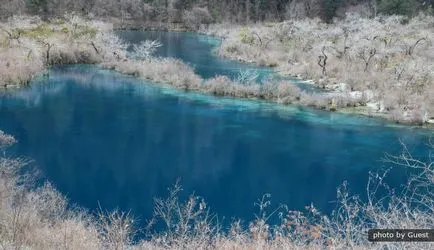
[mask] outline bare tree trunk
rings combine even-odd
[[[368,4],[372,15],[371,17],[374,18],[378,17],[377,16],[377,8],[378,10],[377,4],[377,0],[370,0]]]
[[[43,42],[43,43],[46,47],[47,48],[46,51],[46,64],[49,65],[50,65],[50,53],[51,49],[54,45],[54,44],[47,42]]]
[[[412,55],[414,51],[414,50],[419,43],[426,40],[426,38],[421,38],[417,40],[413,45],[409,46],[409,48],[407,50],[407,55],[412,56]]]
[[[245,0],[245,13],[246,17],[245,19],[246,23],[250,23],[250,16],[251,4],[250,0]]]
[[[364,61],[365,65],[364,72],[367,72],[368,70],[369,65],[371,61],[376,54],[377,52],[375,48],[371,48],[368,53],[370,53],[366,55],[365,51],[360,52],[358,56],[360,58]]]
[[[260,21],[261,18],[260,13],[260,8],[261,0],[255,0],[255,21]]]
[[[325,77],[327,75],[326,64],[327,66],[327,61],[328,57],[325,52],[325,45],[322,49],[322,54],[324,55],[320,55],[318,58],[318,64],[322,69],[322,73]]]

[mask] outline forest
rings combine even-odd
[[[0,0],[0,87],[4,88],[4,96],[0,96],[0,108],[5,112],[12,109],[4,104],[14,88],[19,91],[39,80],[49,80],[54,66],[78,64],[89,66],[93,64],[104,72],[115,71],[141,80],[141,84],[153,84],[211,96],[238,98],[348,113],[383,117],[395,122],[421,126],[403,126],[415,142],[418,129],[431,137],[434,120],[434,33],[434,0],[130,0]],[[182,191],[181,183],[177,182],[162,195],[154,196],[150,221],[138,221],[134,214],[119,209],[88,211],[68,200],[69,193],[57,189],[56,183],[38,183],[33,172],[25,172],[32,161],[12,154],[28,136],[23,126],[12,131],[0,130],[0,246],[4,249],[325,249],[432,249],[432,243],[390,242],[375,244],[367,240],[366,233],[371,228],[432,228],[434,224],[434,140],[428,138],[423,150],[399,140],[402,152],[385,153],[366,176],[366,194],[352,193],[346,180],[336,188],[335,210],[327,214],[308,204],[303,211],[291,211],[286,205],[270,206],[271,194],[265,194],[253,205],[258,211],[252,219],[244,222],[236,218],[225,227],[205,200],[194,193],[187,197]],[[131,44],[117,33],[126,24],[135,29],[148,28],[197,32],[196,36],[209,35],[220,43],[212,52],[213,56],[270,68],[287,79],[269,77],[258,83],[255,70],[240,71],[237,78],[220,75],[204,79],[192,66],[180,59],[158,56],[157,50],[164,45],[157,40],[145,40]],[[346,154],[355,164],[363,158],[373,158],[363,150],[376,146],[370,139],[378,131],[383,141],[392,130],[392,126],[379,130],[367,126],[339,128],[339,121],[330,111],[320,113],[330,115],[322,135],[315,111],[309,111],[313,119],[297,127],[290,127],[299,117],[295,116],[283,122],[294,133],[293,141],[283,141],[282,145],[293,144],[299,149],[282,153],[298,155],[312,139],[316,163],[310,166],[314,176],[321,176],[318,169],[328,160],[334,158],[340,162]],[[215,150],[206,133],[214,122],[202,121],[188,114],[200,136],[196,138],[169,132],[170,136],[186,145],[203,143]],[[244,159],[242,144],[250,144],[259,133],[252,132],[246,142],[233,135],[238,151],[227,146],[227,138],[216,132],[216,138],[222,138],[231,156],[226,161],[239,165],[237,156]],[[405,171],[408,175],[399,193],[389,181],[391,169]],[[194,160],[186,150],[173,147],[183,155],[170,155],[162,136],[157,140],[166,158]],[[152,146],[142,142],[140,149],[128,148],[134,154],[124,158],[134,163],[137,155],[148,154],[155,158]],[[32,117],[29,128],[42,129],[38,123],[41,118],[19,109],[19,117]],[[264,171],[273,166],[275,155],[251,151],[263,158]],[[320,150],[319,143],[333,148],[329,134],[341,131],[336,137],[341,149]],[[221,128],[248,131],[255,124],[246,122]],[[81,113],[64,108],[59,116],[67,125],[69,110],[79,122]],[[317,88],[318,92],[308,92],[292,83],[294,79]],[[91,151],[86,152],[86,140],[82,140],[76,157],[88,154],[95,158]],[[111,123],[117,118],[111,106],[103,106]],[[343,138],[354,140],[358,136],[364,144],[345,144]],[[73,150],[56,143],[56,154],[45,158],[56,159],[58,150]],[[172,108],[181,101],[170,102],[170,122],[176,114]],[[78,83],[87,77],[77,73],[70,76]],[[157,108],[151,107],[149,112],[163,114],[160,101]],[[91,143],[103,129],[89,132]],[[279,171],[292,171],[285,165],[279,165]],[[13,115],[0,117],[2,121],[13,119]],[[216,155],[207,159],[208,164],[220,156]],[[267,135],[276,128],[266,127]],[[85,94],[72,99],[87,99]],[[129,113],[128,106],[121,106],[122,110]],[[304,129],[310,129],[306,136],[302,138]],[[81,174],[78,187],[85,181]],[[163,125],[150,122],[152,128]],[[149,135],[161,135],[150,129]],[[144,123],[133,119],[144,129]],[[212,106],[206,113],[218,109]],[[268,146],[272,141],[260,141]],[[90,150],[98,144],[88,144]],[[81,131],[71,129],[73,135]],[[53,138],[42,138],[49,143]]]
[[[21,14],[40,15],[46,17],[61,15],[66,12],[72,12],[83,15],[93,15],[99,17],[113,17],[125,19],[134,19],[138,21],[153,21],[175,23],[185,22],[193,20],[203,23],[220,22],[248,23],[262,21],[279,21],[294,19],[319,17],[330,23],[335,18],[344,18],[347,11],[366,12],[371,18],[379,14],[415,16],[420,10],[431,14],[434,6],[434,0],[269,0],[150,0],[28,0],[2,0],[0,7],[0,17],[4,19],[15,14]]]

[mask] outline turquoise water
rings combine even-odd
[[[416,157],[424,159],[428,156],[425,144],[432,133],[428,130],[398,126],[383,120],[318,111],[294,106],[280,106],[257,101],[238,100],[209,96],[167,88],[101,69],[95,66],[78,65],[52,68],[47,77],[33,81],[31,87],[0,95],[0,129],[15,136],[20,142],[9,151],[13,155],[23,155],[34,160],[32,164],[39,169],[43,179],[51,182],[74,203],[92,210],[100,206],[104,209],[120,208],[131,212],[143,222],[151,217],[153,197],[165,195],[168,188],[179,178],[186,194],[195,193],[205,198],[211,208],[228,222],[233,217],[249,220],[257,210],[252,204],[265,193],[272,194],[273,204],[286,203],[290,209],[300,210],[311,203],[328,214],[335,206],[336,188],[347,179],[352,191],[364,197],[369,170],[374,171],[387,166],[380,160],[385,152],[396,154],[401,150],[399,140],[405,142]],[[409,173],[398,169],[392,172],[388,180],[391,186],[398,188],[405,182]],[[187,48],[176,44],[167,51]],[[194,50],[207,55],[209,51]]]
[[[220,75],[224,75],[234,80],[238,78],[241,72],[249,72],[252,74],[257,74],[256,82],[259,83],[270,80],[290,80],[304,91],[313,92],[322,92],[326,90],[316,88],[311,84],[306,83],[303,81],[288,77],[279,76],[272,68],[256,66],[257,65],[243,63],[218,57],[214,51],[221,42],[220,40],[209,36],[199,35],[193,33],[177,32],[144,31],[142,32],[126,30],[122,30],[117,33],[121,37],[127,42],[131,44],[137,44],[145,40],[158,40],[162,45],[156,52],[154,56],[159,57],[170,57],[180,59],[192,67],[196,73],[203,78],[208,79]],[[128,49],[132,52],[132,46]]]
[[[123,30],[118,32],[123,39],[131,44],[138,43],[144,40],[158,40],[163,46],[157,49],[155,56],[160,57],[171,57],[180,59],[194,68],[195,72],[203,78],[211,78],[218,75],[225,75],[235,80],[241,71],[247,70],[256,72],[259,76],[256,80],[260,81],[268,76],[271,76],[273,71],[269,68],[250,65],[234,61],[226,60],[219,58],[214,55],[213,50],[221,43],[217,39],[207,36],[181,32],[168,32],[150,31],[142,32]]]

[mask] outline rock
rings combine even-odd
[[[367,104],[366,102],[366,106],[372,110],[376,112],[384,112],[385,108],[383,103],[381,102],[368,102]]]
[[[337,86],[338,86],[338,90],[342,91],[343,92],[347,90],[347,84],[345,83],[338,83]]]
[[[361,91],[353,91],[349,93],[350,97],[353,99],[361,99],[363,96],[363,92]]]

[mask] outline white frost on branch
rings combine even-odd
[[[158,48],[162,46],[162,45],[159,41],[155,40],[146,40],[138,44],[134,44],[133,47],[134,56],[138,59],[150,61],[151,58]]]
[[[247,69],[249,70],[240,70],[236,81],[242,84],[247,85],[255,84],[259,76],[259,74],[257,70],[253,70]]]
[[[128,43],[112,32],[100,32],[102,33],[98,33],[93,44],[95,49],[98,54],[100,54],[106,58],[109,59],[121,60],[126,58],[126,50],[128,46]]]

